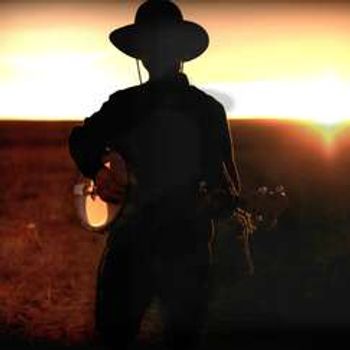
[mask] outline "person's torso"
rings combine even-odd
[[[147,84],[126,90],[122,96],[123,111],[116,111],[116,116],[124,118],[123,130],[118,130],[116,138],[112,140],[116,149],[121,151],[137,181],[138,195],[145,201],[153,201],[163,197],[181,196],[192,191],[197,191],[196,187],[203,176],[203,164],[209,148],[208,111],[209,98],[199,90],[189,85],[185,82],[163,82]],[[118,95],[119,100],[122,95]]]

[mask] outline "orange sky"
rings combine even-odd
[[[186,18],[200,23],[207,28],[211,39],[209,50],[201,57],[185,65],[185,70],[193,83],[213,94],[223,102],[230,117],[278,117],[316,120],[330,124],[350,118],[350,14],[350,5],[338,3],[284,3],[244,2],[235,5],[231,2],[189,1],[178,1]],[[108,41],[108,34],[112,29],[132,22],[139,1],[44,1],[6,1],[0,3],[1,22],[0,27],[0,118],[44,119],[81,119],[96,111],[114,90],[138,83],[135,62],[115,49]],[[145,81],[147,72],[143,72]]]

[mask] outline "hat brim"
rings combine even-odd
[[[113,45],[127,55],[137,59],[141,59],[153,54],[159,50],[165,51],[170,55],[183,61],[189,61],[201,55],[207,48],[209,44],[209,38],[205,29],[196,23],[188,21],[182,21],[173,25],[161,25],[151,28],[135,24],[125,26],[117,29],[111,32],[109,38]]]

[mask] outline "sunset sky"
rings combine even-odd
[[[208,30],[210,37],[210,48],[199,58],[186,64],[184,68],[192,83],[216,96],[225,106],[229,117],[238,119],[242,117],[304,119],[330,124],[350,119],[350,5],[340,2],[313,2],[243,1],[184,1],[176,1],[182,9],[185,18],[200,23]],[[113,91],[137,84],[138,80],[135,61],[115,49],[108,41],[108,35],[113,29],[133,22],[135,12],[141,1],[100,1],[96,0],[80,1],[51,1],[47,0],[9,1],[0,1],[0,119],[82,119],[97,110]],[[147,80],[147,74],[143,70],[143,78]]]

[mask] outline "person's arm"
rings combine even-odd
[[[90,117],[85,119],[83,124],[73,128],[69,137],[69,148],[70,154],[79,169],[83,175],[94,180],[99,170],[103,168],[103,157],[105,154],[108,140],[108,136],[111,128],[109,122],[113,108],[113,104],[110,99],[109,101],[105,102],[99,111],[95,113]]]
[[[227,179],[230,185],[231,191],[231,192],[235,197],[239,197],[239,196],[241,192],[241,185],[240,178],[235,160],[232,158],[228,158],[227,160],[223,162],[224,171],[227,175],[228,173]]]
[[[220,140],[224,171],[225,177],[228,182],[232,194],[236,197],[240,196],[241,188],[241,183],[237,165],[235,160],[234,153],[234,146],[232,140],[226,115],[224,108],[220,105],[219,111],[218,118],[220,133]]]

